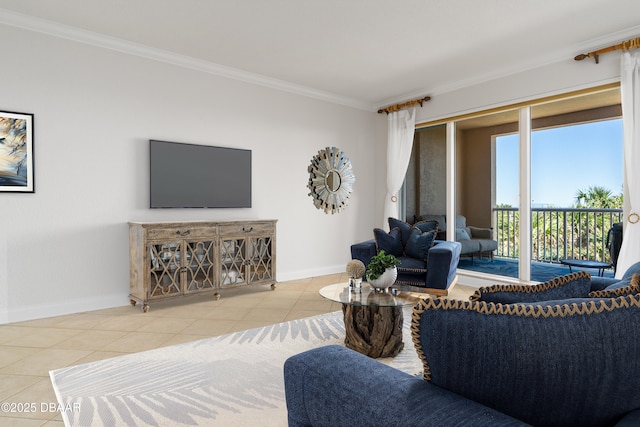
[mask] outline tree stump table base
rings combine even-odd
[[[394,357],[403,349],[404,345],[402,339],[403,317],[402,307],[394,306],[380,306],[374,305],[364,306],[344,304],[342,307],[346,334],[345,341],[345,346],[373,358]]]

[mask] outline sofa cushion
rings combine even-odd
[[[629,280],[625,279],[608,286],[603,290],[590,292],[587,296],[594,298],[613,297],[625,295],[629,295],[636,294],[640,293],[640,274],[634,274]]]
[[[471,301],[482,301],[506,304],[523,302],[522,303],[550,300],[558,300],[570,298],[582,298],[587,297],[590,289],[590,274],[584,271],[580,271],[555,278],[546,282],[541,283],[534,285],[520,285],[510,284],[504,285],[498,284],[487,287],[479,287],[470,298]]]
[[[480,249],[481,252],[491,252],[495,250],[497,250],[498,246],[497,241],[490,239],[479,239]]]
[[[329,345],[306,351],[288,358],[284,364],[284,380],[289,427],[316,426],[460,426],[531,427],[508,416],[428,383],[406,373],[343,346]]]
[[[414,226],[411,231],[408,241],[405,248],[405,253],[407,256],[426,261],[427,259],[429,250],[433,246],[437,231],[437,229],[432,229],[431,231],[423,232]]]
[[[401,239],[401,231],[397,228],[393,228],[388,234],[384,229],[374,228],[374,235],[378,252],[382,250],[389,254],[392,254],[397,257],[402,256],[404,252]]]
[[[423,363],[425,380],[536,426],[580,426],[613,425],[627,413],[640,407],[640,344],[636,328],[640,314],[640,294],[603,299],[561,300],[554,304],[500,304],[440,299],[422,299],[413,310],[411,329],[414,345]]]
[[[464,240],[460,241],[461,245],[461,254],[465,255],[466,254],[475,253],[480,252],[480,241],[476,239],[471,239],[469,240]]]
[[[402,256],[397,258],[402,262],[397,266],[398,274],[420,275],[424,275],[427,271],[426,265],[424,261],[419,259],[407,256]]]

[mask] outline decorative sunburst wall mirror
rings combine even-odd
[[[352,188],[355,178],[350,161],[344,152],[335,147],[326,147],[325,149],[318,151],[318,155],[314,156],[308,168],[309,176],[309,181],[307,186],[310,190],[309,196],[313,197],[313,202],[316,208],[324,210],[325,213],[338,213],[344,209],[352,192]]]

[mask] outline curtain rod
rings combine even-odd
[[[630,50],[636,48],[640,48],[640,37],[636,38],[621,42],[621,43],[607,47],[584,54],[577,55],[574,59],[578,61],[591,57],[595,59],[596,64],[600,63],[599,62],[599,55],[602,54],[617,50]]]
[[[390,106],[378,110],[379,114],[384,112],[387,114],[397,111],[403,108],[412,106],[418,104],[422,107],[423,103],[432,99],[428,96],[425,97]]]

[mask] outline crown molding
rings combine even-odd
[[[463,89],[513,75],[561,62],[574,61],[575,55],[617,43],[629,38],[640,36],[640,25],[638,25],[583,42],[565,47],[554,51],[547,55],[534,58],[506,67],[496,69],[484,74],[476,75],[471,78],[459,80],[448,84],[414,91],[388,99],[376,104],[380,107],[427,95],[431,97]]]
[[[382,107],[425,95],[434,96],[459,90],[536,68],[571,59],[578,53],[593,50],[640,34],[640,25],[626,29],[558,50],[547,56],[535,58],[511,66],[493,70],[491,72],[439,86],[424,88],[377,102],[368,102],[297,84],[195,58],[101,34],[0,8],[0,24],[16,27],[65,39],[148,59],[251,84],[361,110],[375,112]]]
[[[86,44],[181,67],[272,89],[366,111],[375,111],[373,104],[313,88],[289,82],[195,58],[106,35],[11,11],[0,8],[0,24],[6,25]]]

